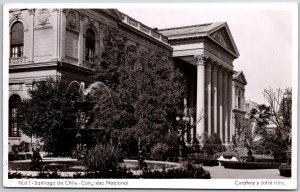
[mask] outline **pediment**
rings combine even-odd
[[[239,56],[239,53],[236,46],[231,34],[228,26],[225,21],[225,23],[223,23],[217,27],[208,32],[208,36],[224,48],[233,54],[237,57]]]
[[[241,71],[237,72],[236,72],[233,77],[234,80],[238,81],[243,84],[246,85],[247,85],[247,81],[243,72]]]

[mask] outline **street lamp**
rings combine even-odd
[[[186,116],[183,116],[181,119],[178,115],[176,118],[176,120],[178,124],[178,134],[180,143],[179,144],[179,161],[182,161],[183,155],[182,150],[183,152],[184,142],[184,133],[187,132],[188,122],[189,124],[190,118]]]

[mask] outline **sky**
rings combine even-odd
[[[292,13],[287,10],[280,10],[254,9],[248,10],[228,9],[206,10],[188,9],[183,9],[131,9],[118,9],[122,12],[151,27],[160,29],[164,28],[175,27],[225,21],[228,25],[236,45],[241,56],[233,62],[234,66],[234,70],[242,70],[246,77],[247,82],[245,96],[247,101],[249,99],[258,103],[264,103],[265,101],[262,93],[265,88],[279,88],[292,87]]]

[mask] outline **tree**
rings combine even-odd
[[[268,103],[269,107],[267,116],[269,121],[272,122],[275,126],[275,138],[284,141],[286,141],[285,146],[288,145],[288,140],[291,139],[290,137],[292,125],[292,89],[287,87],[284,91],[281,89],[274,90],[271,88],[264,90],[264,94],[265,98]]]
[[[65,93],[68,83],[50,78],[42,81],[35,82],[33,87],[28,91],[29,95],[29,99],[24,99],[21,104],[18,112],[19,120],[19,125],[22,132],[30,137],[34,136],[42,139],[44,143],[44,150],[50,152],[51,152],[55,155],[62,153],[68,152],[74,144],[74,139],[71,137],[75,137],[74,133],[69,130],[64,128],[74,127],[75,118],[71,105],[70,98],[66,97]]]
[[[128,138],[119,139],[125,141],[130,139],[134,143],[138,144],[139,137],[141,145],[149,144],[153,145],[162,141],[165,136],[176,124],[175,120],[176,116],[179,112],[182,101],[182,95],[185,89],[183,76],[179,70],[175,68],[169,58],[162,53],[156,51],[138,50],[135,46],[126,45],[125,39],[116,30],[108,28],[105,34],[105,38],[104,49],[99,60],[96,69],[95,81],[100,81],[110,88],[114,94],[116,103],[118,103],[106,113],[110,113],[110,119],[111,125],[105,125],[108,130],[111,127],[120,131],[120,135]],[[95,113],[95,120],[98,125],[103,125],[100,121],[101,117]],[[100,109],[104,103],[98,103]]]
[[[255,131],[255,133],[262,136],[262,145],[266,148],[272,150],[274,154],[285,154],[290,141],[292,114],[291,108],[292,104],[292,92],[291,88],[286,88],[285,90],[279,89],[275,90],[271,88],[265,89],[263,93],[268,105],[258,105],[256,109],[252,109],[251,114],[251,118],[255,121],[257,125]],[[274,128],[269,128],[270,126],[274,126]]]

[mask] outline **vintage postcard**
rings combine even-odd
[[[3,187],[46,188],[139,188],[162,189],[297,189],[297,130],[298,62],[298,12],[297,3],[188,3],[134,4],[104,4],[8,4],[4,5],[3,60],[3,147]]]

